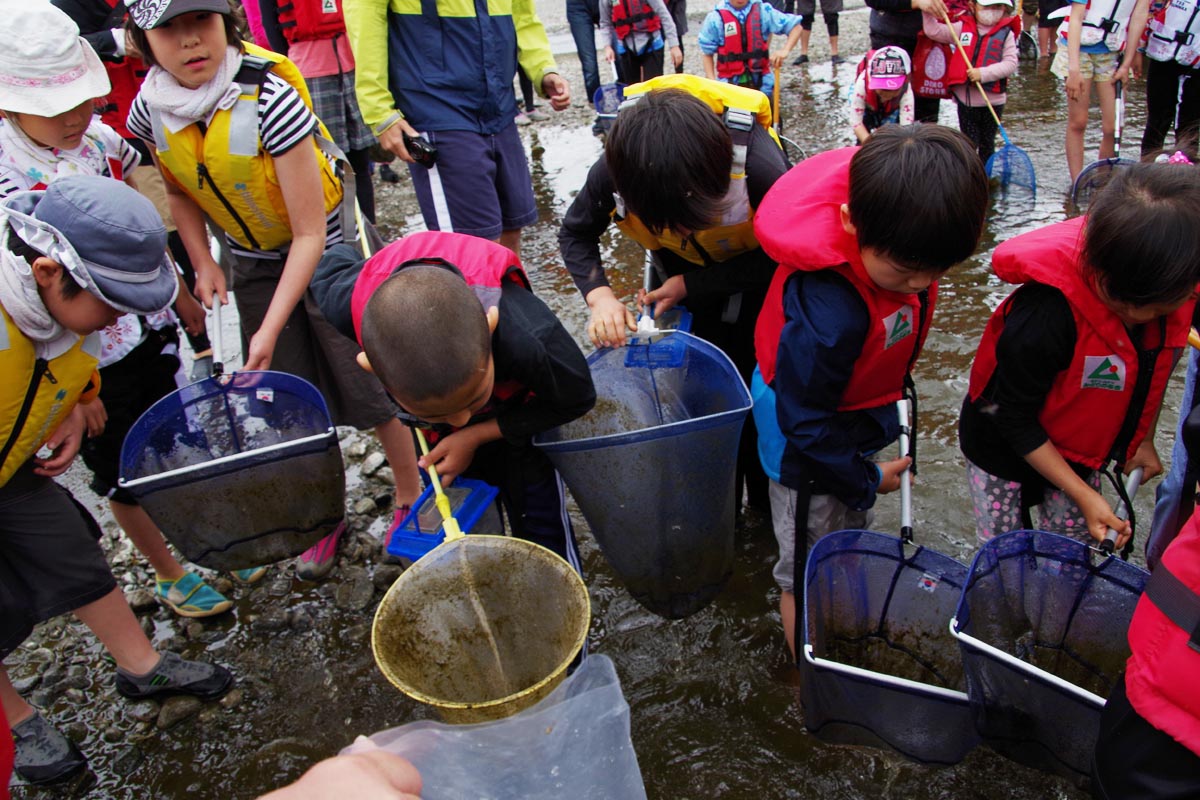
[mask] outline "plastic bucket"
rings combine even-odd
[[[225,379],[208,378],[171,393],[150,407],[132,427],[123,444],[119,485],[131,492],[167,538],[188,560],[205,567],[228,571],[272,563],[300,554],[331,532],[344,517],[344,470],[337,436],[321,393],[309,382],[284,372],[238,372]]]
[[[977,743],[957,642],[947,629],[967,576],[967,566],[948,556],[880,533],[854,530],[831,533],[818,541],[807,558],[804,592],[804,645],[800,664],[805,726],[827,742],[888,747],[915,761],[943,765],[958,763]]]
[[[716,347],[683,331],[636,339],[627,348],[597,350],[588,359],[597,394],[596,406],[586,416],[536,436],[533,443],[544,450],[568,485],[610,566],[634,598],[653,613],[672,619],[686,617],[705,607],[720,592],[732,572],[734,548],[736,454],[742,425],[752,403],[748,390],[730,359]]]
[[[977,727],[988,746],[1021,763],[1068,777],[1089,776],[1101,711],[1130,654],[1126,633],[1149,573],[1112,556],[1106,556],[1082,542],[1054,533],[1025,530],[1001,535],[988,542],[975,557],[951,629],[959,642]]]
[[[440,545],[410,566],[386,593],[375,613],[371,642],[377,664],[388,680],[405,694],[436,709],[448,723],[470,723],[501,719],[536,703],[556,687],[585,642],[590,622],[590,600],[582,577],[561,557],[534,543],[508,537],[468,535]]]

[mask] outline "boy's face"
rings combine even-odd
[[[20,127],[25,134],[37,144],[43,147],[66,150],[74,149],[80,145],[93,116],[93,100],[88,100],[76,107],[53,117],[44,117],[26,113],[4,112],[5,116]]]
[[[63,294],[61,281],[64,268],[56,262],[44,256],[35,260],[33,270],[39,289],[39,294],[50,315],[62,326],[80,336],[87,336],[114,324],[123,314],[86,290],[79,292],[68,299]]]
[[[750,3],[750,0],[728,0],[729,4],[732,8],[739,10],[745,7]]]
[[[870,278],[876,285],[885,290],[905,294],[913,294],[925,290],[936,280],[945,274],[946,270],[940,271],[917,270],[898,264],[890,257],[871,247],[862,248],[861,255],[866,272]]]
[[[424,422],[448,424],[455,427],[464,427],[472,417],[486,406],[491,398],[494,388],[494,361],[489,357],[484,368],[476,372],[477,378],[466,383],[446,396],[415,401],[395,395],[397,402],[408,412]]]

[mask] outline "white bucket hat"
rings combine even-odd
[[[107,95],[112,85],[98,56],[88,42],[80,36],[77,24],[62,11],[44,0],[27,0],[19,3],[12,0],[0,0],[0,19],[5,20],[0,37],[0,110],[52,117],[70,110],[88,101]]]

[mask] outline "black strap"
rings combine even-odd
[[[1160,562],[1155,569],[1145,587],[1145,595],[1169,620],[1189,634],[1188,648],[1200,653],[1200,596],[1169,571],[1165,564]]]
[[[801,481],[801,487],[796,493],[796,503],[794,511],[794,535],[793,588],[794,607],[795,611],[793,637],[796,665],[799,666],[804,642],[802,634],[806,610],[804,606],[805,587],[808,553],[807,524],[812,494],[812,482],[806,479]]]

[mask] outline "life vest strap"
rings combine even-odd
[[[1151,576],[1145,587],[1145,595],[1171,622],[1190,634],[1188,645],[1193,651],[1200,652],[1200,596],[1170,572],[1166,565],[1160,561]]]

